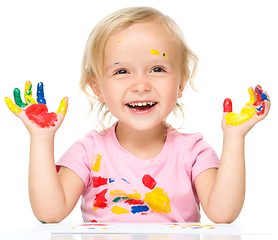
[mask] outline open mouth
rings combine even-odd
[[[157,103],[158,102],[133,102],[125,104],[131,109],[135,111],[143,111],[148,110],[154,107]]]

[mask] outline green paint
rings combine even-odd
[[[21,108],[26,107],[27,105],[27,104],[23,102],[21,98],[20,91],[18,88],[15,88],[13,94],[14,92],[14,98],[15,102],[17,105],[18,106]]]
[[[25,88],[25,94],[29,95],[28,96],[32,95],[32,84],[31,84],[29,89],[28,92]]]
[[[39,220],[42,224],[46,224],[46,222],[45,221],[41,221]]]
[[[122,197],[118,197],[114,199],[113,202],[118,202],[121,198]]]

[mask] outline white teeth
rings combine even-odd
[[[129,106],[134,108],[136,106],[145,106],[150,105],[151,107],[155,105],[156,102],[135,102],[131,103],[128,103]]]

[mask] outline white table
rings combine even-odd
[[[33,229],[24,231],[0,231],[0,240],[15,240],[19,239],[24,240],[26,239],[31,240],[37,239],[42,240],[111,240],[192,240],[254,240],[260,239],[268,240],[278,240],[273,224],[261,226],[262,225],[255,226],[231,224],[220,224],[208,225],[197,223],[75,223],[71,224],[67,223],[63,223],[59,224],[41,224],[37,227]]]

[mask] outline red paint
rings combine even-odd
[[[92,222],[98,222],[98,221],[94,219],[92,220],[90,221]]]
[[[100,176],[94,176],[93,178],[92,176],[93,184],[93,188],[96,188],[100,186],[105,185],[107,184],[108,178],[103,178]]]
[[[124,202],[127,203],[130,205],[143,205],[144,203],[144,201],[135,199],[129,199]]]
[[[105,197],[106,192],[107,194],[108,189],[104,189],[104,190],[97,194],[96,193],[96,197],[95,197],[93,206],[96,207],[101,208],[103,209],[107,207],[107,199]]]
[[[32,104],[31,106],[27,108],[25,112],[29,120],[36,123],[39,127],[43,128],[48,127],[55,126],[55,124],[54,122],[58,120],[56,113],[53,112],[49,113],[48,114],[48,109],[46,105],[44,104]]]
[[[223,107],[223,112],[225,113],[228,112],[226,113],[232,112],[232,103],[231,99],[227,98],[224,100]]]
[[[110,224],[100,224],[96,223],[98,224],[82,224],[78,226],[107,226]]]
[[[262,103],[263,108],[262,111],[258,112],[257,113],[258,116],[263,115],[265,112],[266,104],[264,100]]]
[[[156,180],[155,182],[154,178],[152,178],[149,174],[145,174],[142,179],[143,184],[147,187],[152,190],[153,189],[154,189],[156,185]]]
[[[258,85],[255,87],[255,91],[257,100],[253,105],[255,106],[259,106],[260,105],[262,101],[261,94],[263,91],[261,87]],[[260,92],[261,90],[261,93]]]

